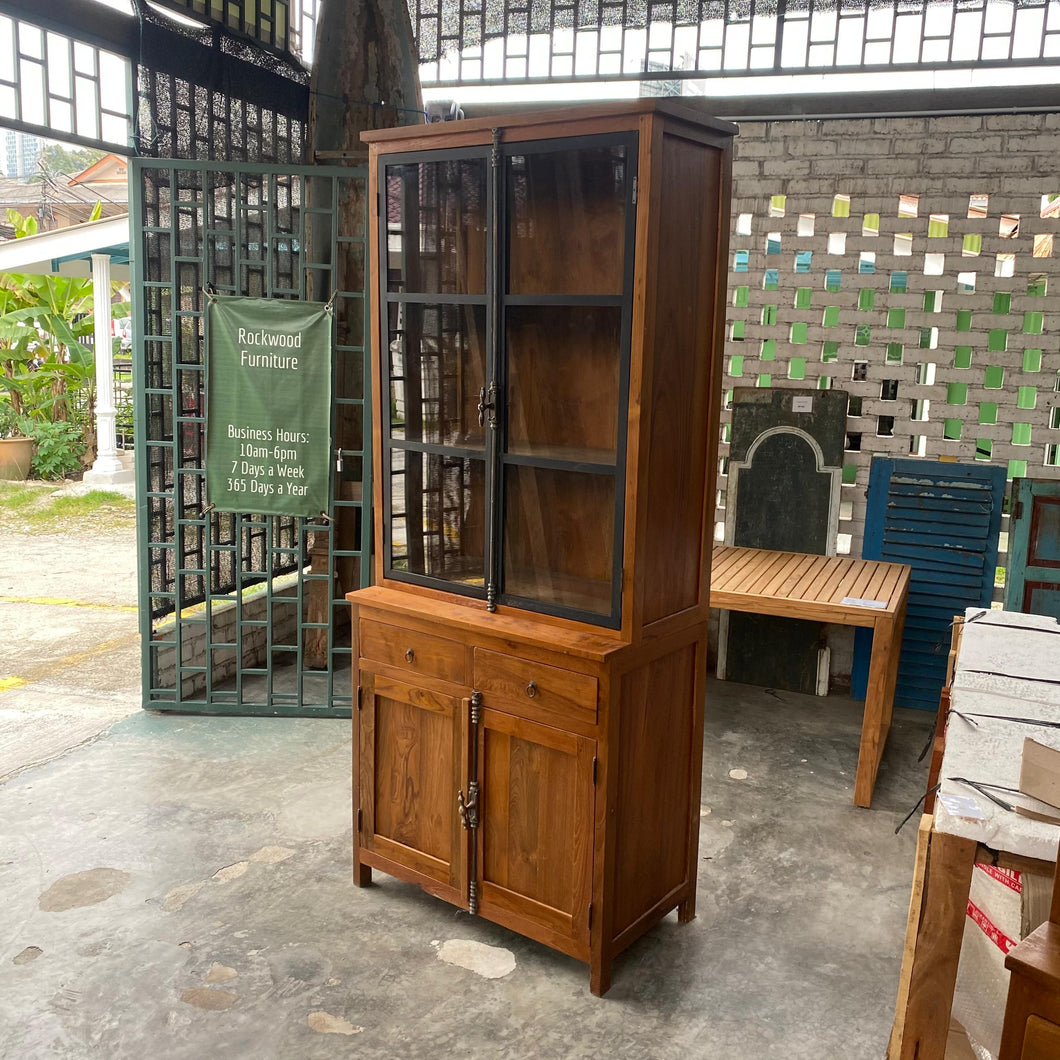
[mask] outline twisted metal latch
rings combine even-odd
[[[487,387],[480,387],[479,401],[477,406],[478,414],[478,422],[480,426],[485,426],[487,421],[487,411],[489,415],[489,426],[496,428],[496,384],[492,381]]]
[[[459,816],[465,829],[476,829],[479,824],[479,786],[477,781],[472,780],[469,784],[466,800],[462,791],[458,791],[457,801]]]

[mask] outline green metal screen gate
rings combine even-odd
[[[131,169],[131,241],[133,272],[138,557],[144,707],[229,714],[349,715],[351,700],[349,622],[343,593],[368,582],[370,541],[370,422],[364,396],[368,387],[365,222],[366,176],[364,169],[133,159]],[[314,519],[219,513],[206,506],[204,463],[204,287],[223,294],[334,301],[331,510]]]

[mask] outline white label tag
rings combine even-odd
[[[813,398],[808,396],[797,396],[792,398],[792,411],[798,413],[811,413],[813,409]]]
[[[947,793],[939,793],[938,799],[946,809],[951,816],[959,817],[969,820],[985,820],[986,816],[975,799],[968,796],[958,795]]]
[[[843,597],[841,603],[845,605],[851,605],[881,609],[885,609],[887,605],[886,601],[849,597]]]

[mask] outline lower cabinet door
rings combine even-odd
[[[584,960],[588,956],[595,802],[593,771],[595,741],[485,707],[478,728],[478,765],[481,781],[477,876],[480,914]]]
[[[468,731],[466,725],[468,701],[362,671],[359,722],[359,793],[361,858],[368,864],[417,883],[436,896],[463,906],[467,903],[467,835],[458,815],[457,796],[467,765]]]

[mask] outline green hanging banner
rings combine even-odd
[[[331,315],[324,303],[210,295],[207,309],[206,482],[207,498],[219,511],[314,517],[327,510],[329,497],[332,336]]]

